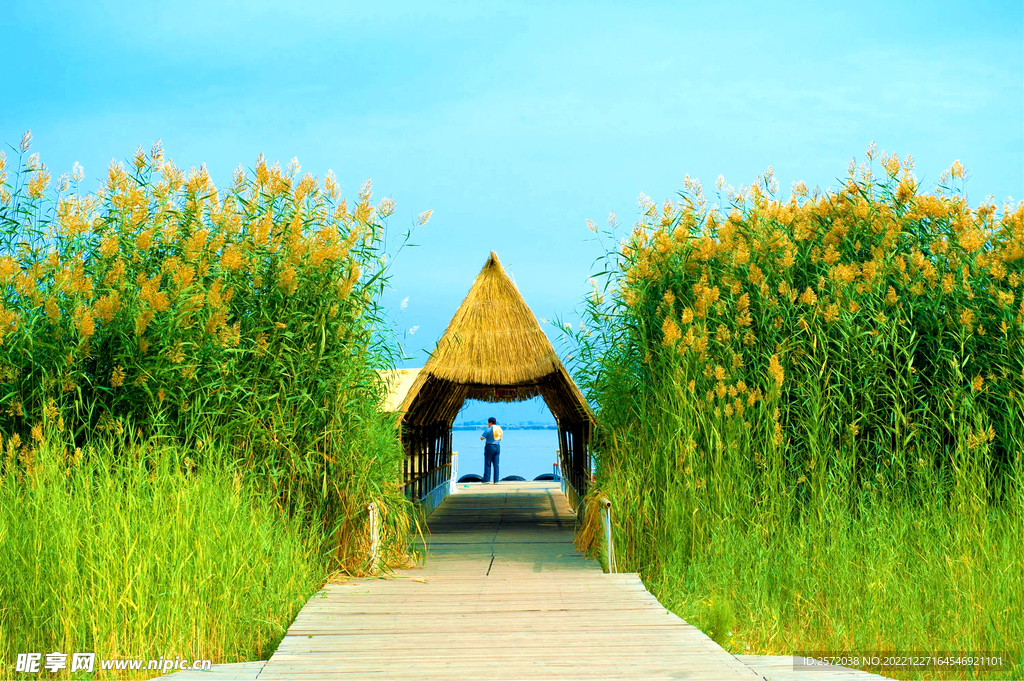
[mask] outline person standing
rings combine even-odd
[[[493,465],[493,483],[499,482],[499,465],[500,443],[502,436],[502,431],[494,417],[488,419],[488,427],[484,430],[480,439],[485,441],[484,452],[484,466],[483,483],[488,484],[492,465]]]

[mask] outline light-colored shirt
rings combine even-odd
[[[483,432],[482,435],[485,440],[485,445],[495,444],[499,444],[499,440],[495,439],[492,426],[488,426]]]

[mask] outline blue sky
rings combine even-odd
[[[1024,5],[1019,2],[847,3],[461,3],[213,2],[59,2],[6,0],[0,21],[6,54],[0,111],[0,143],[13,144],[31,127],[36,151],[57,175],[79,161],[95,187],[112,159],[124,159],[159,138],[178,166],[205,164],[223,184],[238,163],[250,166],[260,152],[283,163],[294,157],[314,175],[334,169],[349,197],[370,177],[378,197],[391,195],[399,208],[390,225],[401,231],[425,208],[436,212],[396,263],[388,299],[401,329],[419,328],[406,338],[412,366],[420,365],[493,248],[538,316],[572,318],[600,248],[584,225],[587,217],[600,222],[613,209],[627,228],[636,215],[640,191],[660,202],[675,195],[687,173],[711,188],[720,173],[733,185],[749,184],[771,164],[785,196],[793,179],[829,187],[873,139],[882,150],[914,155],[916,173],[928,187],[957,158],[967,166],[969,200],[1024,198]],[[536,418],[536,404],[502,410],[501,418]]]

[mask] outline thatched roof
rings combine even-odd
[[[533,382],[557,370],[561,364],[551,344],[519,292],[502,267],[495,253],[491,252],[490,256],[438,343],[437,348],[425,367],[436,377],[459,383],[503,385]]]
[[[494,401],[518,401],[542,395],[556,419],[574,422],[593,418],[582,394],[572,381],[536,318],[501,265],[496,254],[492,253],[443,334],[429,360],[416,376],[398,409],[405,413],[405,422],[418,425],[452,421],[466,398]]]
[[[398,410],[421,369],[417,368],[403,369],[385,370],[378,372],[388,391],[381,409],[385,412],[394,412]]]

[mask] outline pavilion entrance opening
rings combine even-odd
[[[399,369],[384,376],[390,390],[385,408],[397,414],[405,453],[405,494],[429,513],[452,489],[453,425],[468,400],[471,409],[478,402],[505,404],[537,399],[538,406],[542,400],[554,421],[554,434],[562,488],[574,508],[590,486],[591,470],[588,446],[595,418],[579,388],[573,382],[538,321],[492,252],[425,365],[419,369]],[[513,427],[505,438],[501,456],[512,452]],[[482,459],[482,444],[476,454],[470,449],[462,461]]]
[[[475,400],[466,400],[453,425],[453,451],[459,456],[455,457],[456,467],[452,474],[458,482],[479,481],[484,471],[483,443],[480,438],[489,417],[496,418],[503,431],[503,438],[499,458],[500,479],[505,482],[547,480],[557,480],[557,470],[559,441],[556,422],[541,398],[534,398],[515,403],[491,403]]]

